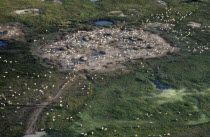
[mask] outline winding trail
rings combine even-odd
[[[27,126],[28,124],[27,129],[25,133],[26,135],[35,133],[35,132],[37,128],[37,123],[40,115],[44,109],[45,108],[37,108],[31,115],[28,121]],[[47,106],[57,99],[59,97],[60,97],[63,92],[63,88],[64,90],[70,82],[73,82],[76,77],[76,75],[74,75],[73,78],[69,78],[61,87],[57,92],[57,94],[48,101],[46,102],[42,102],[44,103],[39,104],[39,106]]]

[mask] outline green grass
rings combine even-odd
[[[50,128],[46,126],[47,129],[51,128],[50,132],[50,136],[67,136],[64,134],[68,134],[73,136],[77,136],[81,133],[89,133],[94,132],[98,133],[94,136],[113,136],[116,134],[127,136],[131,136],[133,134],[138,134],[144,136],[150,133],[159,134],[170,132],[175,129],[181,131],[181,128],[188,128],[189,125],[193,124],[193,122],[198,124],[208,122],[208,118],[203,119],[203,115],[206,115],[209,111],[207,107],[203,108],[199,107],[195,109],[195,105],[199,103],[205,102],[205,106],[209,105],[202,96],[206,96],[207,101],[210,96],[209,92],[205,90],[205,95],[202,93],[196,93],[195,90],[178,90],[177,94],[173,94],[171,93],[177,90],[166,90],[156,95],[154,85],[148,80],[149,76],[147,75],[145,76],[141,75],[142,82],[137,79],[140,75],[139,72],[134,72],[136,73],[127,74],[109,79],[101,86],[102,81],[95,85],[95,96],[83,109],[79,110],[82,113],[76,114],[73,122],[69,122],[64,118],[54,122],[50,121],[46,122],[51,124]],[[146,126],[147,128],[143,130],[134,129],[139,126]],[[155,131],[152,130],[156,126],[160,128]],[[101,130],[102,127],[109,129],[107,131]],[[171,129],[165,128],[166,125],[172,128]],[[68,129],[67,132],[65,127],[69,127],[69,131]],[[163,102],[161,104],[157,103],[161,101]],[[114,130],[120,131],[115,133]],[[195,96],[198,97],[194,100]],[[100,76],[96,77],[100,79]],[[164,125],[160,124],[164,122]],[[56,132],[54,131],[59,130]]]
[[[1,100],[1,113],[0,111],[1,117],[0,116],[1,124],[1,133],[5,136],[17,136],[21,135],[25,129],[26,125],[26,120],[33,109],[31,108],[15,106],[10,105],[30,105],[39,104],[44,101],[48,100],[50,95],[57,90],[59,86],[63,83],[66,73],[62,72],[59,72],[55,69],[51,68],[47,68],[41,65],[39,59],[32,56],[28,48],[29,44],[21,42],[16,43],[12,42],[10,47],[6,48],[7,52],[0,52],[1,59],[0,60],[1,64],[0,71],[0,86],[1,84],[0,92],[5,96],[6,100]],[[49,87],[45,89],[46,85]],[[12,131],[15,134],[11,134]]]
[[[50,2],[43,2],[39,0],[19,0],[15,1],[11,0],[5,1],[1,0],[0,3],[1,3],[0,8],[3,12],[0,13],[1,16],[0,21],[2,23],[10,23],[19,22],[25,30],[29,36],[33,35],[37,35],[41,33],[46,33],[45,29],[49,32],[56,31],[62,28],[84,28],[88,27],[88,23],[92,25],[94,20],[105,19],[114,21],[121,20],[134,20],[134,17],[129,16],[126,18],[109,17],[107,12],[114,10],[127,10],[130,8],[135,8],[141,12],[140,19],[149,15],[153,12],[159,11],[162,6],[154,4],[152,0],[146,0],[148,1],[142,0],[138,1],[134,0],[130,1],[122,1],[116,0],[100,1],[96,3],[92,2],[88,0],[73,0],[69,1],[67,0],[63,0],[63,5]],[[24,9],[29,8],[40,8],[40,16],[28,15],[15,15],[11,13],[15,10]]]
[[[194,121],[189,121],[189,123],[187,124],[192,125],[196,125],[209,122],[210,120],[209,116],[208,118],[205,114],[202,114],[198,120]]]
[[[67,120],[66,118],[70,112],[68,109],[62,110],[57,110],[56,112],[52,112],[48,111],[47,113],[53,113],[49,116],[44,116],[43,120],[48,119],[44,128],[49,129],[49,136],[67,136],[67,134],[71,136],[78,136],[82,133],[87,133],[90,135],[92,131],[97,134],[92,136],[113,136],[117,134],[117,136],[131,136],[137,134],[142,136],[146,136],[150,134],[162,134],[170,132],[177,128],[177,130],[181,131],[181,128],[188,128],[189,125],[204,123],[209,121],[207,117],[204,119],[203,115],[206,115],[207,107],[204,112],[201,107],[194,109],[194,107],[199,101],[202,102],[198,98],[195,102],[193,99],[195,95],[200,96],[200,93],[196,94],[191,93],[190,96],[186,91],[182,91],[183,95],[181,95],[183,99],[176,99],[172,102],[167,100],[161,104],[156,103],[160,101],[165,99],[160,99],[161,93],[157,96],[155,93],[155,88],[151,88],[152,84],[136,81],[136,75],[132,74],[120,76],[113,79],[103,86],[95,84],[95,94],[94,98],[90,101],[80,110],[77,111],[80,112],[73,116],[73,120]],[[57,114],[62,114],[62,118],[59,118],[54,121],[51,120],[52,116],[59,115]],[[207,91],[205,97],[210,97],[210,95]],[[178,94],[173,96],[170,96],[171,100]],[[160,127],[156,130],[152,129],[156,127]],[[107,128],[107,131],[102,129]],[[114,132],[116,130],[118,133]],[[187,97],[187,100],[184,99]],[[171,128],[167,128],[167,126]]]
[[[129,68],[129,72],[116,72],[91,74],[94,80],[80,78],[70,87],[66,89],[63,96],[43,112],[39,124],[39,129],[45,129],[50,137],[60,137],[79,136],[83,133],[87,133],[90,136],[103,136],[107,137],[118,136],[133,136],[137,134],[139,136],[157,135],[171,133],[174,137],[199,135],[208,136],[209,131],[210,103],[209,83],[210,69],[209,71],[210,61],[209,50],[203,52],[199,46],[204,46],[209,47],[210,39],[209,41],[210,28],[195,28],[187,27],[186,23],[190,21],[198,22],[205,26],[210,26],[210,19],[208,15],[210,10],[207,4],[191,2],[186,4],[183,0],[164,0],[169,3],[170,12],[163,6],[151,0],[103,0],[94,3],[87,0],[63,0],[63,5],[54,3],[50,1],[42,2],[39,0],[0,0],[0,11],[0,20],[1,24],[9,24],[18,23],[25,33],[26,39],[38,39],[36,43],[31,44],[24,42],[10,41],[12,46],[6,48],[7,52],[0,52],[1,59],[0,70],[0,93],[5,95],[7,99],[2,102],[1,107],[3,108],[0,113],[4,117],[0,117],[0,131],[3,136],[13,137],[23,135],[26,125],[26,121],[33,108],[19,108],[12,106],[8,106],[8,100],[15,104],[31,104],[40,103],[49,99],[49,95],[56,91],[65,80],[69,73],[57,71],[57,68],[51,68],[38,58],[32,55],[30,50],[45,43],[58,40],[69,31],[80,29],[93,29],[97,27],[92,24],[96,20],[109,20],[114,22],[114,26],[122,26],[138,28],[141,27],[142,23],[148,21],[153,22],[172,23],[176,25],[172,30],[161,30],[161,28],[148,28],[148,30],[160,34],[175,45],[180,47],[181,51],[173,55],[156,59],[135,61],[124,64]],[[15,10],[24,9],[27,8],[40,8],[40,15],[36,16],[32,15],[15,15],[10,13]],[[157,81],[172,88],[171,90],[157,91],[151,80]],[[114,10],[122,10],[127,17],[108,16],[108,12]],[[42,85],[49,86],[44,94],[36,90],[41,88]],[[137,13],[128,11],[130,7],[138,10]],[[181,19],[182,15],[188,15],[192,12],[191,16]],[[190,32],[190,36],[183,38]],[[163,15],[162,19],[156,17]],[[175,21],[170,20],[175,17]],[[9,61],[6,64],[4,60]],[[51,85],[55,85],[54,89]]]

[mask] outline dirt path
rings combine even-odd
[[[28,124],[27,129],[25,133],[26,135],[35,133],[35,132],[37,128],[37,122],[41,113],[42,112],[44,108],[37,108],[31,115],[31,116],[27,124],[27,126]],[[74,74],[73,78],[69,78],[62,86],[57,92],[57,94],[51,98],[52,99],[47,102],[44,102],[38,105],[44,106],[47,106],[57,99],[63,92],[62,93],[63,89],[65,89],[70,82],[73,82],[76,77]]]
[[[28,129],[26,131],[26,135],[35,133],[37,122],[38,119],[40,115],[43,110],[43,108],[39,108],[35,110],[31,116],[30,120],[28,122]],[[49,105],[49,103],[47,102],[45,102],[41,104],[45,105]]]

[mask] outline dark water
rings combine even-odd
[[[89,0],[92,2],[96,2],[100,0],[98,0]]]
[[[0,47],[7,46],[9,44],[2,41],[0,41]]]
[[[96,25],[105,26],[110,25],[114,24],[113,23],[109,21],[97,21],[93,23]]]
[[[169,89],[171,88],[167,86],[155,81],[151,81],[156,87],[156,88],[162,90]]]

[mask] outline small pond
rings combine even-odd
[[[103,26],[112,25],[113,23],[109,21],[97,21],[93,23],[96,25]]]
[[[0,47],[7,46],[9,44],[2,41],[0,41]]]
[[[167,86],[155,81],[151,81],[156,87],[157,89],[164,90],[169,89],[171,88]]]

